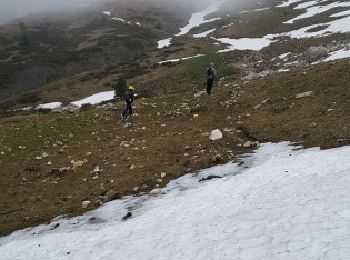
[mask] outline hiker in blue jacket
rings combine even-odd
[[[131,85],[129,85],[128,88],[127,92],[126,90],[125,96],[126,108],[124,109],[122,113],[122,117],[123,119],[127,119],[128,117],[132,115],[133,111],[132,106],[132,104],[134,100],[134,92],[135,88]]]
[[[212,63],[210,63],[207,69],[207,92],[209,96],[211,93],[211,92],[213,85],[214,80],[216,76],[216,71],[214,67],[214,64]]]

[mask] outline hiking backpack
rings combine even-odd
[[[208,68],[207,73],[207,79],[214,79],[214,72],[212,68]]]

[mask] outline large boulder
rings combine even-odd
[[[311,48],[307,49],[305,53],[304,52],[305,58],[306,58],[308,62],[313,62],[319,60],[319,59],[328,57],[328,50],[326,48],[322,47],[309,47]]]

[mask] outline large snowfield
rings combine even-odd
[[[147,195],[136,198],[128,197],[123,200],[111,202],[96,210],[74,219],[58,219],[49,224],[26,230],[16,232],[9,236],[0,239],[0,255],[2,259],[145,259],[281,259],[350,259],[350,146],[327,150],[320,150],[316,148],[304,150],[291,146],[286,142],[275,144],[265,144],[250,156],[244,156],[240,163],[230,163],[202,171],[196,177],[190,174],[172,182],[157,195]],[[127,213],[127,209],[132,209],[133,216],[125,222],[120,219]],[[198,181],[209,176],[219,176],[224,177],[202,182]],[[59,227],[54,229],[57,223],[61,223]]]

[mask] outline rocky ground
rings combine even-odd
[[[177,38],[169,48],[148,53],[148,67],[145,74],[133,78],[145,98],[135,101],[135,115],[127,126],[120,121],[121,102],[51,113],[18,111],[2,114],[0,120],[0,237],[13,231],[47,222],[61,215],[74,216],[126,195],[138,196],[145,192],[156,193],[170,181],[190,172],[194,174],[199,170],[235,159],[243,153],[256,148],[263,142],[293,141],[307,147],[329,148],[348,145],[350,141],[350,114],[349,99],[350,65],[349,60],[323,62],[338,51],[349,51],[349,34],[336,34],[322,38],[287,39],[272,43],[269,47],[258,51],[233,51],[219,54],[213,53],[224,46],[213,44],[212,39],[197,39],[187,36]],[[119,74],[104,74],[97,70],[86,74],[82,73],[47,88],[41,92],[42,101],[60,100],[65,104],[91,94],[108,89],[108,83],[115,82]],[[292,29],[288,24],[271,32],[271,26],[256,28],[256,24],[279,23],[296,14],[291,8],[283,12],[272,9],[264,13],[246,13],[225,18],[225,22],[235,22],[231,29],[220,30],[216,36],[261,37],[268,33]],[[212,61],[216,64],[220,76],[211,97],[202,91],[194,93],[191,88],[196,84],[201,91],[205,65]],[[206,56],[189,61],[157,66],[159,60],[193,55],[204,52]]]
[[[20,114],[15,117],[1,119],[0,163],[2,170],[0,182],[0,192],[1,218],[0,234],[5,235],[12,231],[46,222],[60,215],[73,216],[99,206],[103,203],[130,194],[138,194],[151,191],[155,192],[170,180],[190,172],[235,159],[235,156],[259,146],[260,142],[287,140],[298,142],[307,147],[316,146],[327,148],[350,144],[349,92],[350,66],[349,61],[343,61],[316,65],[309,68],[302,68],[269,76],[263,79],[253,80],[226,78],[220,81],[220,87],[216,87],[213,96],[197,93],[194,100],[192,92],[168,95],[153,98],[136,100],[135,113],[130,126],[120,122],[120,111],[122,104],[107,104],[74,113]],[[218,128],[218,140],[210,140],[210,132]]]

